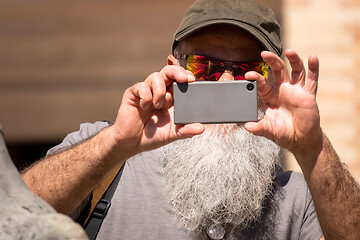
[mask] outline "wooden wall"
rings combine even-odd
[[[359,137],[360,131],[359,125],[360,119],[360,99],[359,95],[360,87],[360,73],[358,69],[360,62],[360,0],[320,0],[316,1],[306,0],[288,0],[284,2],[283,18],[285,25],[283,29],[286,40],[286,46],[290,48],[296,49],[303,58],[305,63],[309,54],[315,54],[319,57],[320,67],[319,87],[317,97],[318,102],[321,115],[321,122],[322,128],[329,137],[343,162],[347,164],[350,172],[360,181],[360,141]]]
[[[80,123],[105,119],[113,120],[124,90],[133,83],[144,80],[149,73],[160,70],[166,63],[166,58],[170,51],[172,36],[178,25],[184,10],[192,1],[167,1],[163,0],[151,1],[144,0],[130,1],[83,1],[79,0],[69,1],[25,1],[1,1],[0,12],[0,118],[8,141],[46,141],[62,138],[66,133],[77,129]]]
[[[173,1],[163,0],[97,0],[50,0],[0,0],[0,121],[3,126],[7,143],[59,141],[67,133],[78,129],[80,123],[106,119],[113,120],[124,90],[135,82],[142,81],[152,72],[160,70],[166,63],[166,57],[170,53],[173,34],[178,26],[185,10],[194,1],[190,0]],[[278,7],[277,1],[269,1],[272,5]]]

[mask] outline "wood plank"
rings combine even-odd
[[[53,141],[63,138],[66,133],[78,129],[80,123],[105,119],[113,120],[124,90],[135,82],[142,81],[152,72],[160,70],[166,63],[166,56],[170,54],[173,35],[180,22],[185,10],[194,0],[169,1],[165,0],[138,0],[134,1],[126,0],[119,1],[111,0],[74,0],[70,1],[56,0],[49,1],[41,0],[2,0],[0,5],[0,121],[4,128],[8,142]],[[278,1],[269,1],[265,3],[279,6]]]
[[[144,0],[134,1],[63,1],[57,0],[51,1],[37,0],[33,1],[20,0],[16,1],[1,1],[0,7],[0,121],[4,126],[7,142],[25,141],[51,141],[63,138],[66,133],[78,129],[80,123],[105,119],[113,120],[123,92],[129,86],[135,82],[142,81],[152,72],[160,70],[166,63],[166,57],[170,53],[172,37],[186,8],[193,1],[177,1],[172,2],[163,0],[149,1]]]

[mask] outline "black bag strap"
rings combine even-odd
[[[91,240],[95,240],[102,224],[102,223],[106,216],[111,205],[111,200],[114,194],[120,180],[123,170],[125,164],[123,164],[113,181],[111,183],[106,191],[98,202],[95,206],[94,209],[88,219],[84,228],[89,239]]]

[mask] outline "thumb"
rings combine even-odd
[[[266,127],[267,121],[266,123],[265,119],[263,119],[258,122],[248,122],[244,124],[244,128],[248,131],[256,135],[262,136],[268,138],[268,139],[272,139],[272,134],[271,136],[269,129],[268,131]]]
[[[193,124],[180,125],[176,125],[175,130],[175,138],[177,139],[181,139],[188,138],[193,136],[198,135],[204,132],[205,128],[205,127],[203,124],[199,123],[191,123]]]
[[[261,133],[260,129],[261,129],[259,125],[259,122],[247,122],[244,124],[244,128],[248,131],[254,134],[259,135],[260,131]]]

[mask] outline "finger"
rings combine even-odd
[[[163,105],[163,108],[168,109],[173,106],[173,96],[170,92],[166,92]]]
[[[289,81],[289,77],[285,64],[280,57],[273,53],[268,51],[263,51],[261,54],[261,55],[263,59],[270,67],[274,78],[274,82],[278,84]]]
[[[166,87],[172,85],[170,84],[174,81],[182,82],[195,81],[195,79],[192,73],[179,66],[171,65],[165,67],[158,73],[153,73],[144,81],[149,84],[151,88],[153,96],[153,105],[156,109],[160,109],[163,105],[165,95],[166,91]]]
[[[299,82],[303,87],[305,83],[305,77],[306,73],[304,65],[302,60],[296,52],[290,49],[285,50],[285,54],[289,62],[292,69],[291,76],[291,83],[294,84],[298,83]]]
[[[192,123],[190,124],[178,125],[174,125],[174,131],[172,137],[172,141],[180,139],[188,138],[202,133],[205,131],[205,127],[203,124],[199,123]],[[171,119],[174,119],[174,110],[172,105],[172,108],[169,108],[168,111]]]
[[[256,81],[257,83],[257,87],[258,93],[260,97],[264,97],[268,95],[271,91],[273,87],[271,82],[260,74],[254,71],[250,71],[252,72],[247,72],[245,75],[246,80],[252,81]]]
[[[145,82],[141,82],[136,84],[130,89],[130,90],[132,94],[136,97],[138,101],[138,105],[141,109],[146,110],[147,110],[152,103],[152,93],[149,84],[148,84]]]
[[[158,109],[162,108],[166,92],[166,89],[165,82],[162,78],[160,73],[153,73],[145,80],[150,86],[152,93],[153,96],[152,97],[153,106],[157,109]]]
[[[315,55],[310,55],[308,59],[308,75],[306,79],[305,86],[306,89],[311,92],[315,94],[317,93],[318,82],[319,72],[319,61],[317,56]]]
[[[205,131],[205,127],[203,124],[199,123],[193,123],[192,124],[180,125],[175,125],[176,139],[174,140],[187,138],[203,133]]]
[[[194,75],[190,72],[179,66],[173,65],[168,65],[161,70],[160,73],[162,75],[163,79],[165,82],[166,86],[169,86],[174,81],[182,83],[185,82],[191,82],[195,81],[195,79]]]
[[[263,120],[261,120],[257,122],[248,122],[244,124],[245,129],[250,132],[256,135],[263,136],[269,138],[271,138],[270,134],[265,130],[266,128],[266,121],[262,119]]]
[[[271,119],[278,119],[277,111],[279,110],[275,109],[267,108],[265,112],[265,116],[260,120],[257,122],[249,122],[245,123],[244,127],[250,132],[256,135],[264,136],[265,137],[271,140],[275,141],[276,137],[274,133],[274,124],[276,125],[281,124],[270,120]]]

